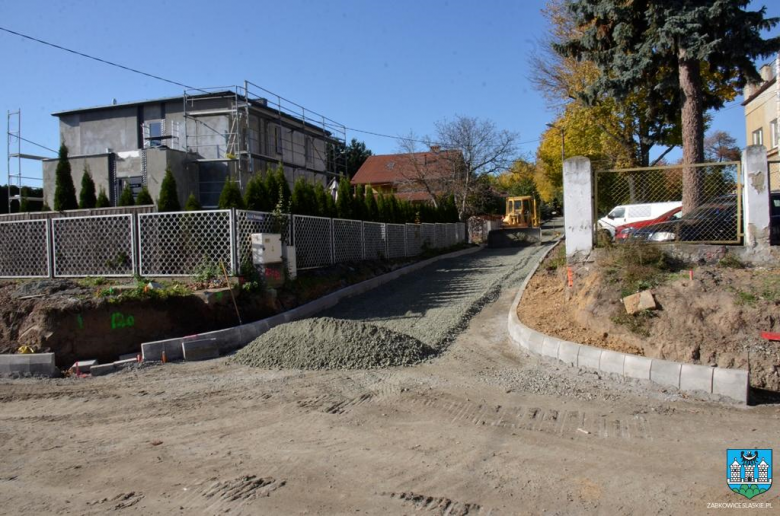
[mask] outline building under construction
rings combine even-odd
[[[54,113],[60,122],[60,139],[68,148],[74,184],[78,192],[84,170],[89,170],[98,190],[103,188],[114,206],[123,188],[129,184],[135,195],[146,185],[153,198],[157,199],[166,169],[171,170],[177,182],[179,196],[182,206],[190,194],[194,194],[204,208],[216,207],[226,180],[236,181],[243,190],[249,178],[281,163],[290,184],[300,177],[325,184],[332,178],[344,173],[346,129],[343,125],[248,82],[240,86],[186,90],[181,96],[100,106]],[[57,159],[48,159],[43,162],[44,197],[49,206],[53,205]]]

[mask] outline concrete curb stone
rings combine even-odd
[[[524,325],[517,316],[517,309],[526,287],[538,268],[555,246],[551,245],[549,249],[542,255],[533,269],[522,283],[512,303],[508,316],[508,331],[511,343],[518,349],[522,348],[539,355],[554,357],[566,364],[620,375],[626,377],[649,381],[684,391],[702,391],[728,397],[747,404],[749,391],[749,371],[734,369],[714,368],[698,365],[680,363],[618,352],[561,340],[538,332]],[[557,357],[552,351],[557,350]]]

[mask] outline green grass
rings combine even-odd
[[[564,244],[560,244],[554,257],[549,258],[544,268],[548,271],[554,271],[566,265],[566,250]]]
[[[192,291],[185,285],[176,281],[165,281],[159,282],[162,286],[162,288],[151,289],[147,287],[148,281],[144,278],[136,278],[135,284],[132,289],[116,289],[112,287],[105,288],[98,291],[97,296],[106,298],[110,304],[118,304],[129,301],[138,300],[162,300],[174,297],[183,297],[192,294]]]
[[[718,261],[718,266],[723,268],[738,269],[745,269],[745,264],[736,257],[730,254],[728,254]]]

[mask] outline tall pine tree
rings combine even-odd
[[[79,195],[79,209],[90,209],[95,207],[96,203],[95,185],[88,168],[86,166],[83,172],[81,183],[81,189]]]
[[[78,207],[75,189],[71,173],[71,167],[68,158],[68,148],[64,143],[60,145],[59,154],[59,158],[55,174],[54,210],[59,211],[75,209]]]
[[[181,209],[179,201],[176,181],[170,169],[166,169],[165,175],[161,185],[161,188],[157,203],[159,212],[169,212],[180,211]]]

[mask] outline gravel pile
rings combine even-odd
[[[425,359],[435,352],[431,347],[410,336],[367,323],[323,317],[319,317],[284,324],[271,329],[238,352],[232,360],[239,364],[268,369],[364,369],[410,365]]]

